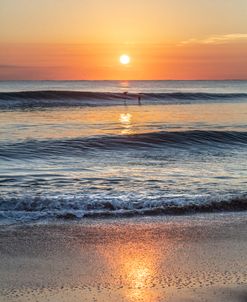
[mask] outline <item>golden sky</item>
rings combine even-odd
[[[153,79],[247,79],[247,0],[127,0],[123,1],[115,0],[0,0],[0,79]],[[128,54],[131,58],[131,63],[124,66],[119,63],[119,56],[124,53]]]

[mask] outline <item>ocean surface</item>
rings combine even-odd
[[[0,224],[7,224],[40,221],[48,222],[81,219],[87,218],[157,215],[172,215],[195,214],[205,212],[242,211],[247,209],[247,81],[18,81],[0,81]]]

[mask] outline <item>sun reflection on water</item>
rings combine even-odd
[[[129,113],[121,113],[119,117],[119,122],[121,123],[122,131],[121,129],[121,134],[125,135],[126,134],[131,134],[132,132],[132,115]]]
[[[119,83],[120,89],[124,90],[125,91],[128,87],[129,89],[130,83],[130,82],[126,80],[127,81],[120,81]]]

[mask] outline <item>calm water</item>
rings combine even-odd
[[[0,183],[1,187],[0,208],[0,223],[26,222],[36,220],[47,220],[104,216],[178,214],[206,211],[247,210],[246,198],[247,177],[247,81],[90,81],[55,81],[23,82],[0,82]],[[138,105],[138,95],[142,99]]]

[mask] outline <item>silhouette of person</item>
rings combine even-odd
[[[138,105],[141,105],[141,95],[139,93],[138,98]]]
[[[123,92],[123,93],[125,97],[124,101],[124,105],[126,105],[126,101],[128,92],[127,91]]]

